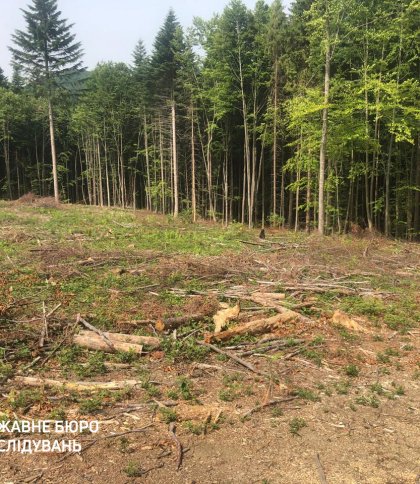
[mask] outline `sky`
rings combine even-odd
[[[147,49],[151,49],[155,37],[165,18],[170,6],[174,9],[178,19],[184,27],[189,27],[196,16],[208,19],[214,14],[222,11],[229,0],[58,0],[59,8],[64,16],[71,23],[75,23],[73,31],[83,46],[85,66],[90,69],[95,67],[98,62],[105,61],[120,61],[130,63],[132,59],[131,54],[137,42],[140,38],[144,41]],[[11,34],[17,29],[25,29],[25,24],[20,9],[26,7],[32,0],[0,0],[1,11],[0,22],[0,66],[8,76],[12,75],[10,65],[11,57],[8,47],[11,43]],[[243,0],[246,5],[251,8],[255,7],[256,0]],[[283,0],[283,4],[287,7],[292,0]]]

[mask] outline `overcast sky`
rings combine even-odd
[[[99,61],[118,61],[131,62],[131,54],[135,45],[140,37],[145,42],[146,46],[150,51],[155,35],[161,26],[171,5],[184,28],[190,26],[194,17],[198,16],[207,19],[214,13],[222,11],[229,0],[59,0],[58,3],[64,17],[75,24],[74,29],[78,40],[82,42],[85,53],[84,60],[86,67],[93,68]],[[0,0],[1,11],[0,22],[0,66],[8,76],[12,73],[10,65],[11,57],[7,47],[11,44],[11,35],[15,29],[23,29],[25,26],[20,8],[25,8],[32,0]],[[250,7],[254,7],[256,0],[242,0]],[[292,0],[282,0],[285,6],[289,5]]]

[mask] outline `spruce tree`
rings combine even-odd
[[[8,81],[6,77],[2,68],[0,66],[0,87],[7,88],[8,86]]]
[[[61,19],[61,13],[58,9],[57,0],[33,0],[32,4],[28,6],[27,10],[22,10],[26,23],[26,31],[18,30],[11,36],[15,46],[10,48],[13,56],[13,61],[15,65],[22,67],[28,76],[41,84],[48,102],[53,179],[54,185],[54,196],[57,203],[59,202],[59,193],[57,167],[57,160],[54,129],[54,120],[52,104],[52,96],[57,80],[65,75],[81,69],[81,59],[82,55],[81,44],[75,41],[75,35],[71,33],[72,24],[68,24],[66,19]]]

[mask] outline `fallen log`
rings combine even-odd
[[[112,343],[118,342],[129,343],[140,345],[146,345],[155,348],[160,346],[160,339],[156,337],[152,336],[142,336],[134,335],[119,333],[108,332],[104,332],[104,335],[109,338]],[[82,330],[77,334],[89,337],[98,338],[96,334],[86,330]]]
[[[136,380],[128,380],[105,382],[66,381],[56,380],[46,378],[32,377],[17,376],[11,381],[24,385],[34,387],[59,387],[70,390],[87,390],[91,391],[100,390],[120,390],[133,387],[141,384],[141,382]]]
[[[82,324],[87,328],[95,333],[100,336],[100,337],[104,342],[108,348],[108,352],[112,352],[116,351],[116,349],[113,344],[105,334],[100,330],[82,318],[80,314],[77,314],[76,321],[77,323],[81,323]]]
[[[242,324],[219,333],[205,334],[205,342],[210,343],[214,341],[226,341],[236,336],[245,335],[253,335],[270,333],[282,328],[285,323],[300,321],[301,315],[293,311],[283,308],[283,312],[272,317],[257,320]]]
[[[279,304],[278,305],[278,301],[284,299],[284,295],[277,293],[270,293],[254,292],[246,299],[248,299],[262,306],[272,308],[280,314],[288,314],[291,310]],[[292,311],[295,315],[296,320],[302,323],[311,323],[312,320],[296,312]]]
[[[77,334],[73,336],[73,343],[80,346],[90,349],[98,351],[110,352],[119,351],[129,352],[131,351],[138,354],[142,354],[142,346],[138,344],[128,342],[124,342],[113,340],[113,349],[110,348],[109,345],[98,336],[93,333],[90,335]]]

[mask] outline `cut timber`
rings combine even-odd
[[[260,306],[269,307],[274,309],[280,314],[288,314],[292,311],[295,315],[295,319],[302,323],[310,323],[313,321],[311,319],[304,316],[285,307],[280,305],[279,301],[284,299],[285,295],[278,293],[272,293],[254,292],[247,299],[251,300],[256,303],[262,305]]]
[[[226,341],[236,336],[245,335],[253,335],[270,333],[282,328],[285,323],[299,321],[301,315],[291,310],[284,309],[282,313],[269,318],[266,318],[253,321],[237,326],[225,331],[215,334],[208,334],[205,336],[205,340],[208,344],[213,341]]]
[[[117,342],[130,343],[140,345],[146,345],[155,348],[160,346],[160,339],[156,337],[148,336],[141,336],[118,333],[105,332],[104,335],[110,339],[113,343]],[[86,330],[83,330],[78,333],[84,336],[93,336],[95,339],[97,336],[96,334]]]
[[[73,339],[73,343],[80,346],[97,351],[112,352],[114,351],[109,346],[101,337],[92,332],[88,335],[78,334],[74,335]],[[138,354],[142,354],[142,346],[134,343],[130,343],[113,340],[113,347],[116,351],[133,352]]]
[[[215,325],[214,333],[220,333],[221,331],[227,324],[231,320],[237,318],[240,312],[240,307],[238,303],[234,306],[221,309],[213,316],[213,321]]]
[[[120,390],[133,387],[142,383],[136,380],[128,380],[105,382],[86,382],[82,381],[78,382],[65,381],[42,378],[34,377],[30,377],[16,376],[13,381],[14,382],[33,387],[61,387],[65,389],[72,390]]]
[[[345,313],[339,310],[336,310],[333,315],[331,320],[333,324],[339,325],[351,330],[366,333],[370,331],[361,326],[358,322],[351,318]]]

